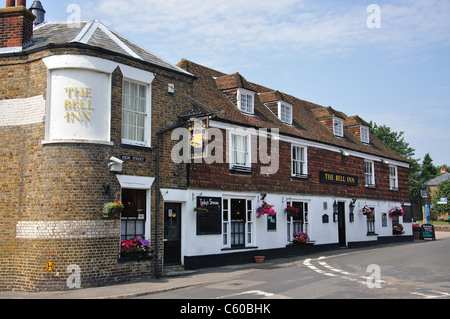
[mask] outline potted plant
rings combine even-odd
[[[403,234],[404,232],[404,228],[402,224],[397,224],[399,225],[395,225],[393,228],[393,234]]]
[[[259,218],[263,215],[266,214],[269,216],[273,216],[277,213],[273,210],[274,205],[270,205],[264,201],[263,201],[261,206],[257,208],[256,213],[257,211],[257,218]]]
[[[299,209],[292,206],[288,203],[287,206],[284,211],[287,215],[288,218],[293,217],[295,218],[298,217]]]
[[[293,244],[296,245],[304,245],[308,244],[310,239],[309,238],[308,234],[303,232],[295,232],[293,236]]]
[[[370,217],[374,216],[373,215],[373,210],[366,205],[361,209],[360,213],[361,212],[364,215]]]
[[[389,211],[389,216],[392,218],[396,216],[403,216],[404,214],[404,212],[402,208],[397,206],[396,206]]]
[[[124,207],[124,206],[120,200],[119,200],[115,202],[109,202],[104,204],[103,211],[103,217],[108,218],[110,213],[115,213],[120,214],[122,211]]]
[[[143,238],[139,238],[127,239],[121,241],[121,246],[120,257],[127,259],[139,259],[143,258],[148,257],[152,250],[151,245],[149,241],[145,239],[144,235]]]

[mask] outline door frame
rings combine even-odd
[[[343,248],[343,247],[347,247],[346,230],[346,221],[345,214],[346,202],[340,201],[338,203],[338,236],[339,246]]]
[[[167,264],[171,265],[172,264],[176,265],[178,264],[182,264],[182,209],[183,205],[182,203],[174,202],[164,202],[164,206],[163,210],[164,216],[164,227],[163,225],[164,234],[163,238],[164,244],[164,262],[165,266]],[[166,238],[166,218],[167,220],[166,208],[171,206],[175,206],[178,207],[178,215],[180,216],[177,216],[179,224],[179,242],[177,247],[177,251],[179,251],[179,255],[177,256],[177,260],[167,262],[166,259],[166,247],[167,249],[166,243],[168,242]]]

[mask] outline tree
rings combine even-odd
[[[418,159],[414,159],[413,157],[415,154],[415,149],[411,148],[409,144],[405,140],[403,136],[405,132],[395,132],[385,125],[378,126],[377,124],[371,121],[370,124],[370,132],[376,137],[393,150],[397,153],[402,156],[410,162],[409,175],[409,181],[411,197],[412,201],[418,200],[419,192],[421,187],[420,174],[421,168]]]
[[[424,158],[422,164],[420,175],[420,180],[421,182],[425,182],[436,177],[438,173],[438,169],[433,165],[433,161],[429,153],[427,153]]]
[[[404,132],[403,131],[399,132],[393,132],[390,128],[385,125],[379,126],[375,123],[371,121],[370,124],[370,132],[388,146],[400,155],[409,160],[409,161],[414,160],[413,157],[415,154],[415,149],[411,148],[405,140],[403,136]]]
[[[443,214],[447,213],[450,211],[450,207],[448,204],[446,205],[437,204],[438,200],[439,202],[441,198],[450,198],[450,180],[442,182],[438,187],[438,190],[436,194],[432,197],[432,202],[434,206],[434,212],[438,214],[440,216]]]

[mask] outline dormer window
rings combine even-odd
[[[361,140],[364,143],[369,144],[370,142],[369,128],[365,126],[361,126],[360,128]]]
[[[340,137],[344,137],[343,122],[343,120],[335,117],[334,119],[333,117],[333,129],[334,135]]]
[[[237,92],[238,100],[238,107],[241,111],[245,113],[254,114],[254,92],[240,88],[239,88]]]
[[[279,119],[286,124],[287,124],[291,125],[292,123],[293,114],[292,113],[292,106],[286,103],[280,102],[278,104],[278,111]]]

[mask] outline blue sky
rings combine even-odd
[[[416,150],[415,158],[421,159],[429,152],[435,165],[450,164],[450,18],[450,1],[446,0],[348,0],[344,1],[312,0],[186,0],[96,0],[41,0],[46,12],[46,21],[64,21],[78,17],[84,20],[95,18],[146,49],[175,64],[184,58],[227,73],[238,72],[251,81],[324,106],[331,106],[351,116],[357,114],[366,120],[387,125],[397,132],[404,131],[405,140]],[[376,11],[368,10],[370,4],[376,4]],[[376,28],[368,28],[375,23]]]

